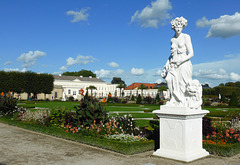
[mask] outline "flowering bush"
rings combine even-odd
[[[213,125],[214,131],[210,134],[204,137],[203,143],[218,144],[232,144],[240,142],[240,133],[239,131],[235,131],[233,128],[229,128],[227,124],[220,122],[218,123],[214,123]]]
[[[138,127],[136,127],[136,124],[134,120],[133,121],[133,116],[131,114],[127,115],[122,115],[124,116],[117,114],[118,115],[114,118],[111,119],[119,123],[119,129],[120,129],[122,133],[134,135],[137,135],[142,134],[142,133]]]
[[[113,134],[117,134],[122,133],[119,131],[121,131],[118,127],[118,122],[117,124],[114,120],[110,120],[109,122],[102,123],[104,122],[100,121],[100,124],[96,124],[96,122],[94,119],[94,123],[90,126],[86,126],[85,128],[82,124],[80,127],[74,127],[71,125],[67,125],[66,128],[67,128],[66,132],[70,132],[74,133],[80,131],[78,132],[86,136],[91,136],[98,137],[107,136],[108,134],[112,135]],[[76,130],[74,131],[76,132],[72,132],[71,129]],[[78,131],[76,131],[77,128]]]
[[[230,127],[234,129],[236,131],[240,131],[240,114],[236,115],[238,116],[234,116],[230,119],[229,123]]]
[[[104,123],[107,119],[107,115],[106,108],[103,107],[96,98],[89,97],[86,99],[82,99],[80,102],[80,104],[81,105],[73,107],[76,109],[76,121],[78,126],[83,125],[87,127],[88,125],[88,127],[92,125],[94,121],[98,124],[99,124],[101,120]]]
[[[24,112],[20,112],[20,114],[18,116],[18,120],[28,122],[34,123],[35,124],[48,125],[50,117],[50,111],[48,110],[40,110],[32,111],[28,110]]]
[[[2,92],[0,96],[0,115],[9,116],[13,115],[17,110],[17,100],[12,96],[10,92],[6,93],[4,93]]]
[[[146,141],[147,139],[147,138],[139,136],[137,136],[126,134],[115,134],[113,135],[109,135],[105,136],[106,139],[113,140],[119,140],[119,141],[128,143],[131,142]]]

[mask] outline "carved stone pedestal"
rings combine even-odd
[[[160,147],[157,151],[153,153],[153,155],[168,158],[186,162],[189,162],[206,156],[210,154],[206,150],[202,148],[202,117],[206,115],[210,111],[204,110],[192,110],[186,107],[170,107],[165,105],[160,107],[160,111],[159,109],[152,112],[159,117],[160,121]]]

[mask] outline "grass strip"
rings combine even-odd
[[[62,129],[51,126],[46,126],[34,124],[27,123],[15,120],[11,120],[10,118],[4,117],[0,117],[0,122],[7,124],[12,125],[19,127],[37,132],[54,136],[62,138],[69,140],[75,141],[106,149],[124,154],[129,155],[144,152],[151,150],[154,150],[154,142],[153,140],[137,142],[128,143],[112,140],[96,138],[97,137],[83,136],[83,135],[66,132]]]

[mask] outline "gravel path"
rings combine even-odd
[[[23,165],[27,164],[32,165],[43,165],[47,164],[66,165],[124,165],[165,165],[184,164],[197,165],[201,164],[226,165],[240,165],[240,154],[229,158],[218,157],[216,156],[212,156],[189,163],[184,163],[167,159],[152,156],[153,151],[128,156],[90,146],[54,137],[49,136],[8,125],[0,123],[0,165]]]

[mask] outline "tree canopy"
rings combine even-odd
[[[54,79],[52,75],[48,74],[39,74],[32,72],[24,72],[26,73],[20,72],[10,72],[0,71],[0,91],[2,92],[6,92],[10,91],[14,93],[21,93],[25,92],[29,94],[32,93],[36,96],[37,94],[41,93],[50,94],[53,89],[53,85]]]
[[[113,84],[121,84],[119,83],[125,84],[125,80],[124,82],[120,77],[113,77],[113,80],[110,82]]]
[[[81,70],[77,72],[78,71],[72,72],[68,72],[68,71],[63,73],[62,75],[69,76],[77,76],[90,77],[88,76],[96,77],[96,73],[95,75],[92,71],[81,69],[83,70]]]

